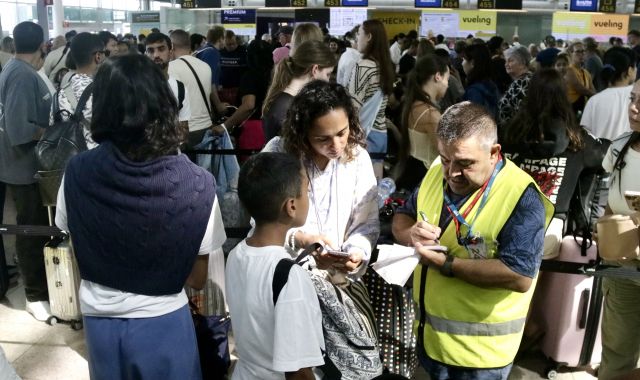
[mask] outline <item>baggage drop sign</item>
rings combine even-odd
[[[371,13],[371,18],[380,20],[384,24],[388,39],[392,39],[396,35],[400,33],[406,33],[412,30],[418,31],[420,23],[420,18],[421,14],[420,11],[411,11],[397,12],[373,10]]]

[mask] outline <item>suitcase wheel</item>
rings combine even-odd
[[[58,323],[58,319],[54,316],[52,316],[47,319],[46,323],[52,326],[54,326]]]
[[[72,321],[71,324],[71,328],[75,331],[81,330],[83,327],[83,325],[82,321]]]

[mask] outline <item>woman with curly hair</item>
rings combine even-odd
[[[318,241],[328,248],[348,253],[349,257],[338,257],[324,252],[316,258],[319,267],[332,269],[357,279],[364,273],[379,234],[379,227],[377,203],[377,189],[371,161],[364,147],[365,138],[359,123],[358,114],[344,86],[317,80],[307,84],[293,100],[284,123],[281,137],[276,137],[267,144],[264,151],[287,152],[301,159],[310,181],[309,191],[310,205],[306,223],[300,228],[289,231],[286,238],[290,249],[298,250]]]
[[[57,201],[56,226],[71,233],[81,278],[79,297],[84,323],[91,379],[201,379],[201,371],[193,324],[184,287],[202,288],[206,280],[209,253],[221,247],[225,237],[215,193],[215,181],[211,174],[191,162],[179,149],[188,133],[179,127],[177,102],[159,67],[144,55],[126,55],[111,59],[102,64],[95,77],[91,126],[92,136],[98,147],[75,156],[68,164]]]

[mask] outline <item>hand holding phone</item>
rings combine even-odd
[[[338,250],[334,250],[328,249],[327,252],[327,254],[334,256],[343,258],[347,258],[351,255],[347,252],[342,251]]]
[[[627,203],[630,208],[636,211],[640,211],[640,192],[636,191],[625,191],[624,194],[625,199]]]

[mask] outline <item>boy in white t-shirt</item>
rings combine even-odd
[[[291,228],[302,226],[306,220],[309,206],[308,193],[308,180],[302,169],[300,161],[291,155],[280,153],[261,153],[249,159],[242,167],[238,187],[239,198],[256,223],[253,235],[240,243],[229,255],[226,270],[227,299],[231,315],[239,360],[233,374],[233,379],[314,379],[313,367],[323,365],[324,342],[320,307],[314,287],[306,271],[297,265],[292,266],[286,285],[282,289],[274,306],[272,287],[275,267],[282,258],[291,258],[284,248],[286,232]]]

